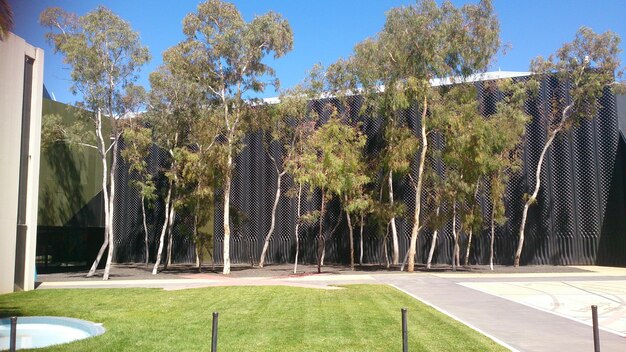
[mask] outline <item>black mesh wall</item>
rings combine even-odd
[[[113,220],[115,243],[114,261],[119,262],[145,262],[145,253],[144,231],[142,220],[141,198],[137,189],[131,185],[131,180],[137,176],[129,172],[129,166],[121,156],[118,160],[118,167],[116,177],[116,193],[115,212]],[[146,159],[157,184],[158,199],[150,206],[146,208],[148,231],[150,262],[155,261],[159,238],[164,220],[164,206],[168,183],[163,174],[163,170],[168,167],[169,161],[168,152],[153,145]],[[189,235],[194,220],[190,214],[176,213],[173,231],[172,262],[195,262],[195,257],[193,245]],[[167,245],[167,235],[163,252],[162,262],[164,261]],[[124,148],[124,142],[122,138],[120,149]]]
[[[623,189],[626,181],[626,143],[620,135],[615,97],[607,90],[600,101],[601,108],[596,118],[583,121],[579,126],[558,136],[546,157],[541,174],[542,184],[537,204],[530,208],[526,230],[526,240],[522,257],[522,264],[599,264],[626,265],[626,194]],[[231,262],[236,263],[257,263],[270,223],[270,214],[276,190],[276,172],[259,135],[250,133],[245,140],[246,147],[235,159],[231,199]],[[534,118],[528,123],[523,143],[523,167],[520,173],[512,176],[506,191],[507,223],[496,228],[495,259],[497,264],[512,264],[524,201],[524,194],[532,192],[537,162],[546,138],[545,114],[553,97],[568,99],[563,85],[552,78],[543,81],[538,98],[526,104],[526,111]],[[116,256],[117,261],[143,261],[143,231],[141,225],[141,210],[136,191],[128,186],[129,177],[126,165],[121,165],[118,176],[118,209],[115,220],[117,245]],[[285,191],[292,187],[292,181],[288,175],[283,180],[283,194],[278,205],[276,226],[265,262],[270,263],[293,262],[295,254],[296,199],[284,196]],[[345,214],[340,214],[338,201],[329,204],[323,224],[326,239],[325,263],[349,263],[349,252]],[[381,131],[381,120],[375,116],[359,116],[361,99],[355,96],[346,107],[340,101],[327,100],[314,102],[312,107],[322,113],[319,123],[324,123],[328,117],[323,110],[325,104],[332,103],[346,115],[351,123],[358,123],[368,137],[367,152],[376,153]],[[401,257],[406,252],[409,242],[414,204],[414,190],[405,179],[394,178],[394,191],[397,201],[405,202],[407,209],[406,217],[397,219]],[[391,237],[383,244],[385,229],[367,223],[364,231],[363,250],[365,263],[385,263],[391,256]],[[193,247],[185,234],[189,229],[189,214],[178,213],[174,244],[175,261],[193,262]],[[315,239],[319,225],[300,225],[300,262],[315,263]],[[452,222],[441,227],[433,262],[450,263],[452,254]],[[487,263],[489,255],[489,228],[485,226],[484,232],[475,234],[470,263]],[[221,196],[219,190],[216,194],[214,252],[215,262],[222,262],[223,238]],[[152,257],[163,217],[161,200],[149,214]],[[426,262],[433,230],[425,226],[418,239],[417,262]],[[487,113],[494,108],[498,95],[481,88],[483,83],[477,83],[481,105]],[[414,132],[419,134],[421,111],[416,103],[403,114]],[[303,196],[301,214],[319,208],[321,198],[318,190]],[[149,161],[157,175],[159,166],[167,162],[167,153],[154,148]],[[482,193],[477,200],[486,217],[492,206]],[[445,166],[441,161],[429,159],[429,163],[441,174],[445,175]],[[434,133],[430,138],[430,146],[435,149],[444,142]],[[436,211],[425,195],[422,200],[423,212]],[[277,157],[281,150],[276,144],[269,151]],[[358,227],[355,232],[356,254],[359,250]],[[462,254],[467,239],[465,234],[461,234]]]

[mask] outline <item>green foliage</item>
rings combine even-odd
[[[234,167],[233,159],[244,147],[243,138],[258,115],[258,110],[245,101],[247,92],[263,92],[267,84],[279,86],[274,70],[262,61],[265,57],[273,54],[274,59],[279,58],[291,50],[293,43],[293,34],[287,21],[278,14],[271,12],[261,16],[257,16],[250,22],[245,22],[235,5],[219,0],[208,0],[198,5],[197,12],[188,14],[183,21],[183,31],[187,39],[168,50],[167,61],[172,62],[171,69],[174,76],[179,76],[188,82],[196,83],[205,99],[202,103],[203,109],[208,109],[205,122],[215,127],[216,133],[210,143],[214,154],[213,163],[220,171],[226,195],[228,195]],[[230,273],[229,254],[226,250],[224,254],[224,273]],[[229,219],[224,219],[224,233],[227,241],[230,235],[228,224]],[[229,198],[224,196],[224,215],[228,216]]]
[[[91,145],[95,144],[96,135],[95,135],[92,122],[86,117],[84,112],[79,112],[78,109],[68,109],[68,115],[73,117],[72,121],[65,120],[61,114],[50,114],[42,116],[42,123],[41,146],[42,150],[47,150],[57,143],[64,143],[77,145],[79,143]]]
[[[129,165],[129,173],[135,172],[137,177],[129,182],[137,189],[144,200],[150,205],[156,198],[156,186],[154,182],[146,160],[150,153],[153,142],[151,129],[143,125],[143,117],[140,111],[147,102],[148,96],[144,88],[130,84],[125,87],[126,94],[122,97],[122,101],[130,114],[126,119],[121,121],[121,126],[125,144],[125,148],[120,152],[121,156]]]
[[[306,139],[312,132],[317,114],[309,108],[310,102],[321,94],[320,76],[321,66],[316,65],[309,74],[306,80],[293,88],[282,92],[279,98],[280,102],[274,105],[258,105],[255,110],[256,115],[253,127],[262,133],[264,141],[263,146],[274,163],[276,168],[279,173],[286,169],[287,165],[299,157]],[[281,146],[280,161],[271,153],[271,148],[275,143]]]
[[[548,74],[555,75],[564,82],[569,82],[571,102],[562,101],[560,96],[554,105],[561,106],[561,108],[553,108],[551,112],[558,125],[568,119],[565,128],[576,125],[581,118],[594,118],[599,108],[599,98],[603,95],[604,87],[623,88],[623,85],[615,82],[615,77],[621,78],[623,73],[619,56],[622,51],[619,46],[621,40],[618,35],[610,31],[600,34],[595,33],[591,28],[581,27],[576,34],[575,38],[572,42],[564,44],[556,53],[544,58],[540,56],[531,61],[530,70],[542,77]],[[571,105],[568,111],[564,111],[566,105]]]
[[[387,143],[381,154],[382,159],[381,164],[384,170],[393,172],[404,176],[410,172],[411,162],[419,148],[419,142],[409,127],[405,126],[398,126],[394,120],[385,125],[384,138]]]
[[[378,67],[388,70],[384,91],[392,90],[390,105],[394,110],[406,108],[415,101],[422,101],[424,96],[430,91],[430,79],[457,76],[464,77],[486,68],[500,47],[499,26],[490,1],[482,1],[477,5],[467,5],[456,9],[453,4],[447,1],[439,7],[433,0],[423,0],[414,5],[392,9],[388,13],[384,27],[378,36],[380,57]]]
[[[331,117],[329,121],[314,132],[308,142],[309,144],[302,155],[298,165],[292,169],[292,173],[297,182],[308,185],[312,188],[319,188],[325,191],[329,196],[336,195],[342,198],[344,194],[351,194],[366,183],[368,179],[364,172],[364,165],[362,161],[362,151],[367,138],[357,129],[344,124],[337,117]]]
[[[352,82],[352,89],[360,89],[365,100],[361,112],[372,112],[385,118],[383,151],[376,162],[381,166],[383,179],[391,173],[401,176],[409,174],[420,144],[428,153],[426,133],[434,127],[429,118],[429,113],[437,109],[440,116],[447,107],[453,109],[448,115],[466,115],[453,103],[446,103],[440,99],[438,90],[431,87],[435,78],[450,78],[452,82],[462,82],[464,78],[486,69],[500,47],[499,25],[490,1],[482,1],[477,5],[466,5],[457,9],[449,0],[438,6],[434,0],[420,0],[414,5],[392,9],[386,15],[385,25],[375,38],[366,40],[354,47],[354,56],[347,61],[351,66],[350,70],[356,78],[342,82]],[[413,130],[402,117],[402,112],[421,102],[423,135],[420,143]],[[472,152],[471,145],[480,146],[485,138],[475,135],[472,142],[461,136],[460,122],[450,119],[448,129],[455,129],[459,140],[453,148],[457,150],[467,148]],[[422,183],[428,170],[410,176],[416,191],[416,205],[421,201]],[[471,189],[470,183],[461,177],[448,177],[449,181],[457,180],[457,191]],[[419,220],[420,214],[416,214],[417,219],[412,232],[413,245],[420,227]],[[483,170],[474,170],[467,164],[462,172],[478,174]],[[476,105],[470,106],[470,101],[461,101],[468,111],[477,110]],[[480,152],[467,159],[484,158]],[[425,161],[420,158],[417,163],[423,166]],[[463,97],[458,94],[450,100]],[[436,103],[445,105],[435,108]],[[435,221],[434,216],[430,216],[430,221]]]
[[[150,75],[152,90],[150,94],[150,104],[146,119],[152,128],[156,144],[170,153],[171,161],[170,166],[163,171],[176,188],[177,192],[174,201],[174,206],[178,208],[197,203],[196,197],[203,199],[212,198],[212,187],[216,173],[214,155],[213,146],[218,135],[217,128],[210,117],[215,111],[207,102],[198,83],[187,79],[180,71],[179,53],[176,46],[167,50],[164,54],[164,65]]]
[[[320,211],[318,210],[313,210],[302,215],[299,220],[302,224],[310,225],[314,224],[319,221]]]
[[[529,118],[524,112],[524,102],[527,95],[526,83],[517,84],[507,80],[496,82],[486,82],[486,89],[491,90],[495,93],[500,92],[502,98],[496,105],[496,113],[485,118],[479,110],[476,88],[472,85],[458,85],[442,90],[438,103],[431,109],[433,126],[443,135],[445,142],[441,155],[446,167],[445,179],[440,183],[443,188],[443,196],[452,202],[459,201],[469,205],[469,212],[461,212],[464,227],[478,229],[481,223],[481,215],[475,203],[475,194],[486,177],[491,183],[491,197],[497,217],[501,222],[504,212],[503,195],[509,174],[519,169],[520,165],[517,149]]]
[[[524,111],[524,104],[528,97],[529,91],[533,95],[534,79],[524,82],[515,83],[510,80],[502,80],[491,84],[487,89],[494,89],[501,93],[502,98],[496,105],[496,113],[488,118],[493,134],[491,141],[491,147],[489,160],[485,174],[490,182],[490,198],[492,203],[494,220],[499,224],[504,224],[506,220],[505,213],[504,197],[507,184],[511,175],[518,172],[521,168],[521,151],[520,146],[525,130],[526,124],[530,121],[530,117]]]
[[[199,85],[176,74],[178,62],[171,60],[172,49],[168,49],[164,54],[164,65],[151,73],[149,78],[152,89],[150,93],[148,113],[146,115],[146,122],[153,128],[155,144],[168,150],[187,145],[190,141],[189,131],[194,124],[202,115],[203,98]]]
[[[56,52],[61,52],[64,56],[64,62],[71,66],[72,92],[81,94],[85,108],[94,111],[102,108],[108,116],[121,115],[127,110],[122,101],[124,87],[135,80],[137,71],[150,57],[147,47],[142,46],[139,40],[139,34],[133,31],[128,23],[103,6],[99,7],[83,16],[79,16],[64,11],[58,7],[47,8],[40,16],[40,23],[54,30],[47,33],[46,37],[54,47]]]
[[[250,23],[245,22],[234,5],[217,0],[210,0],[199,4],[197,12],[188,14],[183,21],[183,31],[187,38],[172,49],[172,54],[180,73],[190,80],[198,83],[209,99],[218,101],[222,114],[212,114],[216,124],[220,126],[229,146],[226,151],[232,153],[231,147],[235,147],[239,144],[245,130],[243,119],[254,114],[243,100],[247,91],[262,92],[268,83],[278,86],[278,82],[275,78],[273,69],[261,61],[266,56],[272,54],[274,58],[279,58],[291,50],[293,43],[292,33],[288,22],[274,12],[255,17]]]
[[[152,144],[152,130],[139,124],[134,122],[124,128],[123,136],[125,143],[125,147],[121,152],[121,156],[129,165],[129,172],[135,172],[137,177],[129,182],[138,190],[140,194],[149,204],[156,199],[156,186],[153,179],[147,164],[146,159],[150,152]]]
[[[11,7],[8,2],[8,0],[0,0],[0,41],[4,40],[8,33],[13,27],[13,13]]]

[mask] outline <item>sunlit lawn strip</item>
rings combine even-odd
[[[219,328],[218,347],[222,351],[401,351],[401,307],[407,307],[409,312],[409,342],[411,351],[497,351],[506,350],[484,336],[391,287],[380,285],[351,285],[339,290],[327,290],[287,287],[222,287],[168,291],[157,289],[100,289],[44,290],[0,295],[0,316],[19,315],[42,315],[67,316],[103,323],[108,332],[101,336],[47,349],[51,351],[189,351],[210,350],[212,312],[219,311]]]

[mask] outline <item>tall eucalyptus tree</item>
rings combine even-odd
[[[80,97],[79,106],[91,112],[89,117],[94,127],[93,133],[82,138],[83,142],[78,143],[96,150],[100,157],[102,165],[102,187],[104,207],[104,241],[87,275],[94,275],[104,251],[108,248],[108,252],[103,279],[108,280],[114,251],[114,237],[113,222],[115,199],[115,177],[117,170],[119,140],[122,133],[118,120],[126,114],[128,108],[123,99],[125,87],[135,81],[141,66],[149,60],[150,56],[147,48],[141,45],[138,33],[132,30],[130,24],[102,5],[82,16],[66,12],[58,7],[49,7],[40,14],[40,23],[51,30],[45,35],[57,52],[63,53],[65,63],[71,67],[72,92]],[[103,123],[110,124],[110,137],[104,134]],[[111,164],[106,158],[111,151]]]
[[[256,17],[247,23],[234,5],[218,0],[209,0],[198,4],[197,12],[188,14],[183,21],[183,29],[186,39],[177,45],[182,52],[181,59],[185,66],[184,71],[187,76],[197,82],[206,93],[208,99],[213,100],[218,107],[215,114],[209,115],[216,125],[220,126],[219,148],[223,182],[223,222],[224,240],[223,244],[224,274],[230,274],[230,193],[234,167],[233,159],[244,147],[243,138],[248,129],[249,118],[254,112],[245,100],[249,92],[262,92],[268,84],[278,85],[278,81],[274,78],[274,70],[262,61],[265,57],[271,55],[275,58],[279,58],[291,50],[293,43],[292,31],[287,21],[277,13],[272,12]]]

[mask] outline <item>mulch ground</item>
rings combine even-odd
[[[193,277],[203,278],[214,277],[224,277],[221,266],[213,266],[209,263],[203,265],[202,271],[204,275],[198,276],[198,268],[187,264],[175,264],[166,269],[161,269],[157,275],[152,275],[152,266],[147,267],[143,264],[114,264],[110,273],[110,279],[117,280],[143,280],[166,279],[181,279]],[[313,265],[298,265],[298,274],[293,274],[293,264],[285,264],[267,265],[262,268],[254,265],[232,265],[230,277],[236,278],[255,277],[271,277],[276,278],[300,276],[317,275],[317,267]],[[565,266],[540,265],[524,266],[516,268],[509,266],[494,266],[494,271],[490,270],[488,265],[473,265],[473,266],[457,268],[457,273],[548,273],[587,272],[583,269]],[[37,281],[43,282],[94,280],[102,279],[103,270],[98,270],[95,276],[90,278],[85,277],[89,269],[79,267],[57,267],[52,270],[39,273]],[[324,265],[321,273],[338,275],[379,274],[387,274],[400,273],[400,266],[387,268],[379,265],[372,265],[356,266],[353,272],[348,265]],[[416,272],[422,272],[439,273],[452,272],[451,266],[438,264],[428,270],[422,265],[416,266]]]

